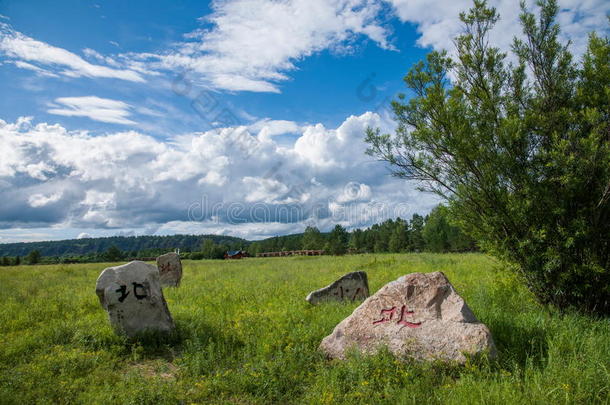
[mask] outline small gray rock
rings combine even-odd
[[[174,329],[174,323],[163,295],[159,280],[159,272],[155,266],[139,261],[133,261],[124,265],[106,268],[100,275],[96,284],[96,292],[101,304],[108,313],[110,322],[117,333],[129,336],[133,336],[140,332],[149,331],[155,331],[168,332]]]
[[[337,325],[331,334],[322,340],[320,349],[331,358],[344,358],[347,351],[353,348],[365,354],[372,354],[385,346],[398,357],[408,357],[420,360],[438,360],[466,362],[466,354],[488,353],[491,357],[495,357],[496,351],[490,331],[484,324],[480,323],[443,273],[436,272],[427,274],[419,273],[409,274],[385,285],[375,294],[364,301],[352,314]]]
[[[308,302],[314,305],[324,301],[344,301],[348,300],[353,301],[359,299],[364,299],[369,296],[369,292],[367,274],[361,270],[357,272],[352,272],[345,275],[328,286],[310,293],[306,298]]]
[[[159,256],[156,260],[158,270],[159,272],[161,287],[170,286],[177,287],[180,283],[182,275],[182,267],[179,254],[172,252]]]

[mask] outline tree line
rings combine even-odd
[[[414,214],[410,220],[390,219],[365,229],[359,229],[349,232],[342,226],[338,224],[329,232],[321,232],[318,228],[311,226],[307,227],[304,233],[275,237],[253,242],[238,238],[214,235],[198,236],[200,243],[194,248],[188,244],[180,245],[180,240],[191,240],[177,237],[158,237],[164,242],[162,247],[155,247],[139,250],[122,249],[118,243],[111,243],[105,250],[81,255],[71,254],[60,256],[44,256],[39,249],[33,249],[24,256],[3,256],[0,260],[0,265],[71,263],[114,262],[139,258],[151,258],[179,248],[183,258],[196,260],[207,259],[222,259],[227,251],[236,250],[245,250],[251,256],[264,252],[299,250],[324,250],[326,254],[339,255],[350,253],[423,252],[461,252],[477,250],[474,241],[453,224],[446,207],[438,206],[425,216]],[[132,241],[132,238],[97,238],[119,242]],[[168,245],[172,240],[176,245]],[[195,235],[185,235],[191,238]]]
[[[133,256],[150,256],[160,251],[166,251],[177,247],[185,251],[198,251],[204,239],[212,239],[215,243],[224,244],[240,244],[248,241],[236,237],[221,235],[197,235],[177,234],[175,235],[154,235],[101,237],[65,240],[0,244],[0,256],[25,256],[33,250],[38,250],[43,257],[90,256],[103,255],[112,245]]]
[[[237,249],[247,245],[247,241],[240,238],[222,235],[178,235],[156,236],[142,235],[144,236],[121,236],[90,238],[66,240],[0,244],[0,265],[5,265],[47,263],[77,263],[106,262],[124,260],[134,258],[143,258],[154,257],[177,248],[184,252],[199,251],[203,241],[209,239],[216,243]],[[29,256],[32,252],[37,252],[33,258]]]
[[[323,233],[313,226],[308,226],[303,234],[291,235],[283,237],[276,237],[251,243],[247,250],[251,254],[273,251],[306,250],[324,250],[327,254],[364,253],[434,252],[458,252],[473,251],[477,249],[474,240],[468,236],[452,223],[447,208],[443,206],[438,206],[425,216],[415,213],[409,221],[400,218],[390,219],[365,229],[357,229],[349,232],[339,224],[334,227],[331,232]]]

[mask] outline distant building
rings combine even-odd
[[[248,253],[246,251],[240,250],[236,250],[238,251],[227,251],[224,256],[224,259],[240,259],[244,257],[248,257]]]
[[[311,256],[324,255],[326,251],[322,250],[296,250],[292,251],[287,251],[269,252],[265,252],[257,253],[256,257],[271,257],[294,256]]]

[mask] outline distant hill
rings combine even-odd
[[[124,252],[144,252],[152,250],[173,250],[178,248],[184,251],[195,251],[200,250],[204,239],[211,239],[217,244],[221,244],[237,248],[246,248],[251,242],[241,238],[219,235],[172,235],[168,236],[118,236],[51,241],[19,243],[0,244],[0,256],[24,256],[33,250],[38,250],[42,256],[64,256],[98,254],[105,252],[108,248],[114,245]]]

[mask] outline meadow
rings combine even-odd
[[[484,254],[383,254],[365,255],[245,259],[233,261],[184,261],[182,286],[163,290],[178,329],[168,337],[150,336],[135,342],[115,335],[94,292],[96,277],[108,264],[24,266],[0,268],[0,404],[188,404],[192,403],[245,404],[357,403],[506,404],[610,403],[610,321],[572,313],[560,313],[538,305],[517,279],[501,264]],[[367,271],[372,294],[388,282],[410,272],[444,271],[479,319],[490,328],[499,352],[498,361],[474,360],[463,366],[398,361],[385,351],[373,357],[352,356],[346,361],[329,361],[316,349],[320,341],[359,304],[351,303],[310,306],[304,299],[309,291],[325,286],[343,274],[355,270]]]

